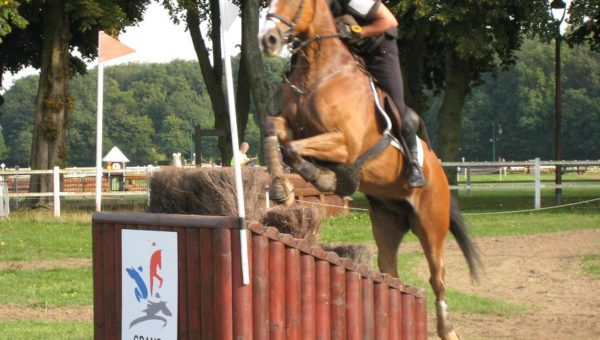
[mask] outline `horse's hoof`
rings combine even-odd
[[[335,192],[337,185],[337,179],[335,173],[328,171],[320,171],[319,174],[314,181],[310,183],[322,192]]]
[[[455,330],[452,330],[452,331],[442,336],[441,337],[442,340],[458,340],[460,339],[458,335]]]
[[[282,205],[289,206],[293,204],[295,198],[293,185],[285,179],[278,180],[273,180],[269,188],[269,195],[270,199],[276,202],[277,204]]]

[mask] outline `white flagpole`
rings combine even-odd
[[[232,69],[230,55],[227,45],[229,41],[228,35],[230,27],[225,21],[226,15],[231,15],[225,5],[225,0],[220,0],[220,8],[222,20],[221,29],[221,39],[222,51],[225,67],[226,80],[228,103],[233,150],[236,191],[238,210],[238,214],[240,221],[240,248],[242,271],[242,284],[247,285],[250,283],[248,258],[247,231],[245,227],[245,202],[244,202],[240,155],[238,150],[239,146],[237,123],[237,117],[235,104]],[[223,27],[226,25],[229,27]]]
[[[103,64],[100,59],[101,42],[100,31],[98,33],[98,49],[99,53],[98,58],[98,74],[97,78],[98,83],[97,88],[98,88],[97,97],[97,127],[96,150],[96,188],[95,203],[97,212],[101,212],[101,202],[102,168],[102,141],[103,129],[102,130],[103,121]]]

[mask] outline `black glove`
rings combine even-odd
[[[361,39],[361,33],[362,29],[356,22],[353,17],[349,15],[345,15],[336,19],[336,27],[339,37],[343,40],[351,44],[357,44]]]

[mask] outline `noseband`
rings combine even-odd
[[[299,20],[303,10],[304,6],[304,0],[301,0],[298,8],[296,12],[292,21],[279,15],[275,13],[268,13],[266,17],[268,21],[272,19],[270,18],[274,18],[285,24],[292,30],[294,30]]]
[[[294,43],[298,43],[292,51],[294,55],[315,40],[320,45],[321,40],[340,37],[338,33],[327,35],[315,35],[302,41],[296,38],[296,34],[295,30],[303,10],[304,10],[304,0],[301,0],[300,3],[292,20],[287,19],[276,13],[268,13],[265,18],[275,23],[275,19],[289,27],[288,31],[282,32],[276,25],[278,34],[287,45]],[[316,11],[316,0],[313,2],[315,3],[313,11]]]
[[[281,37],[288,44],[292,42],[295,35],[295,29],[297,25],[301,15],[304,8],[304,0],[301,0],[299,5],[293,18],[291,21],[289,19],[285,18],[278,14],[274,13],[267,13],[266,19],[274,22],[273,18],[286,25],[289,29],[283,33],[278,28],[278,32]]]

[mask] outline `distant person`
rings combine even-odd
[[[247,154],[249,150],[249,144],[246,142],[242,142],[240,145],[239,151],[239,155],[241,166],[256,166],[255,162],[257,159],[257,157],[249,158]],[[230,164],[232,166],[234,166],[235,162],[235,158],[232,158]]]

